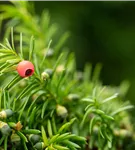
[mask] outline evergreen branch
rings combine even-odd
[[[8,27],[12,26],[16,27],[13,32],[13,27],[11,29],[11,45],[8,39],[10,39],[9,28],[7,30],[5,34],[6,39],[5,44],[0,44],[0,77],[2,82],[0,92],[0,116],[6,115],[6,120],[0,122],[0,146],[7,150],[11,144],[16,149],[14,142],[17,139],[20,143],[19,148],[23,147],[26,150],[40,149],[51,150],[57,149],[61,150],[78,149],[98,149],[118,149],[117,145],[121,142],[124,145],[123,135],[115,138],[114,131],[120,129],[120,131],[122,126],[131,133],[131,142],[133,139],[133,128],[131,123],[129,120],[124,121],[124,117],[129,119],[129,114],[125,111],[134,107],[130,104],[120,105],[123,104],[122,99],[125,95],[127,88],[119,87],[106,86],[106,89],[99,81],[99,77],[101,65],[97,64],[93,71],[90,63],[86,65],[83,72],[79,74],[75,62],[74,55],[66,51],[66,49],[62,48],[69,36],[69,32],[67,32],[57,39],[57,34],[58,29],[56,24],[51,24],[49,13],[46,11],[42,13],[41,17],[35,15],[30,2],[12,1],[12,5],[1,5],[0,8],[4,19],[11,18],[7,25]],[[34,63],[35,72],[32,77],[28,78],[25,80],[16,73],[7,74],[8,72],[15,71],[18,63],[24,60],[24,57]],[[13,115],[7,113],[12,109]],[[14,51],[19,49],[20,45],[20,52]],[[54,41],[52,46],[51,43],[52,39]],[[123,96],[118,98],[118,94]],[[62,113],[66,111],[66,116]],[[23,122],[23,130],[21,123],[19,122]],[[124,135],[126,139],[129,135]],[[17,137],[13,138],[14,133]],[[12,35],[15,30],[16,34]],[[56,106],[60,106],[61,110]],[[119,112],[123,112],[124,116]],[[45,78],[42,77],[46,74]],[[61,54],[61,50],[64,50]],[[113,100],[117,98],[117,101]],[[86,143],[86,137],[88,144]],[[46,70],[51,70],[50,72]],[[90,137],[88,136],[90,132]]]

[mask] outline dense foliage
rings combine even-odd
[[[124,82],[118,87],[103,86],[101,81],[99,81],[99,76],[101,65],[99,64],[93,69],[90,64],[86,64],[83,72],[78,72],[76,69],[75,58],[73,53],[69,53],[67,48],[63,45],[69,36],[68,32],[64,33],[61,37],[56,36],[60,27],[56,24],[50,22],[50,16],[45,10],[39,18],[34,12],[34,8],[31,2],[23,1],[13,1],[11,5],[4,5],[0,6],[2,13],[3,19],[8,19],[6,26],[5,41],[2,42],[0,50],[0,81],[1,79],[0,100],[0,141],[1,149],[26,149],[64,150],[87,149],[93,149],[105,150],[110,149],[114,150],[121,149],[132,149],[134,142],[134,135],[133,126],[131,125],[130,118],[126,110],[134,107],[126,101],[125,103],[125,95],[128,88],[128,83]],[[34,64],[35,72],[27,77],[23,75],[22,78],[18,73],[18,63],[25,61],[23,60],[28,60]]]

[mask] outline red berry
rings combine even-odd
[[[22,61],[18,64],[17,69],[18,74],[22,77],[26,77],[31,76],[34,72],[34,66],[30,61],[24,60]]]

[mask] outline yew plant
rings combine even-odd
[[[74,53],[68,51],[68,49],[64,44],[69,36],[68,32],[63,33],[61,36],[58,36],[60,26],[51,22],[49,13],[47,11],[43,11],[41,16],[37,16],[35,13],[33,3],[25,1],[11,1],[10,5],[0,5],[1,17],[1,28],[5,30],[3,41],[0,44],[0,149],[8,150],[38,150],[42,149],[47,150],[75,150],[79,149],[84,150],[119,150],[131,149],[134,142],[134,130],[127,110],[133,108],[125,98],[126,93],[128,89],[128,83],[123,81],[119,87],[105,86],[102,83],[99,79],[99,76],[101,65],[97,64],[95,68],[92,68],[91,64],[86,64],[83,72],[77,72]],[[7,20],[7,24],[3,26],[2,21]]]

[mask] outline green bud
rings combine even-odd
[[[0,117],[1,119],[5,119],[7,116],[6,117],[6,112],[4,110],[0,112]]]
[[[8,118],[12,116],[14,113],[11,109],[7,109],[6,111],[5,109],[6,115]]]
[[[74,100],[72,101],[79,100],[80,96],[79,98],[79,95],[75,94],[70,94],[67,96],[68,100],[72,100],[70,101]]]
[[[13,133],[10,138],[11,138],[11,142],[12,142],[15,148],[19,148],[21,143],[21,140],[20,136],[19,136],[15,133]]]
[[[8,125],[7,123],[0,121],[0,130],[3,136],[6,136],[10,134],[11,130],[11,129]]]
[[[20,140],[20,136],[18,136],[18,135],[13,133],[11,136],[11,142],[19,142]]]
[[[56,72],[59,73],[60,73],[64,71],[65,69],[64,65],[59,65],[58,67],[57,65]]]
[[[34,147],[35,148],[38,150],[42,150],[44,147],[44,143],[43,142],[39,142],[35,144]]]
[[[39,135],[31,134],[29,136],[29,140],[34,144],[35,144],[40,141],[41,137]]]
[[[46,71],[43,72],[45,72],[51,77],[53,73],[53,70],[48,68],[44,70]]]
[[[45,72],[44,71],[41,75],[42,80],[47,80],[49,78],[49,74]]]
[[[11,117],[13,115],[13,111],[10,109],[5,109],[7,110],[2,110],[0,113],[0,117],[1,119],[5,119]]]
[[[67,117],[68,113],[67,109],[63,106],[59,105],[57,105],[56,110],[57,115],[62,117],[63,118]]]

